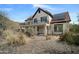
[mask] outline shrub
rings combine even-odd
[[[74,36],[74,33],[70,32],[66,33],[64,35],[60,36],[60,40],[63,41],[65,41],[69,44],[79,45],[79,35],[75,34]]]
[[[50,40],[52,38],[50,36],[46,35],[46,40]]]
[[[70,44],[74,44],[73,35],[73,33],[71,32],[67,33],[66,32],[66,36],[65,41]]]
[[[25,34],[30,37],[31,36],[35,35],[34,34],[34,30],[31,28],[29,28],[27,29]]]
[[[62,41],[66,41],[67,43],[72,44],[74,43],[73,38],[73,36],[71,32],[67,32],[69,33],[66,33],[60,36],[60,40]]]
[[[0,32],[0,36],[2,36],[3,31],[1,29]]]
[[[70,28],[70,31],[75,33],[79,33],[79,25],[75,24],[72,24]]]
[[[26,36],[22,33],[18,33],[21,34],[17,37],[20,38],[18,40],[18,44],[25,44],[26,43],[25,38],[26,40]]]
[[[75,45],[79,45],[79,35],[74,35],[73,40],[74,38],[74,43]]]
[[[7,31],[4,31],[3,35],[9,45],[16,45],[25,44],[26,42],[24,36],[25,38],[24,34],[18,32],[14,33],[16,32],[9,30],[5,30]]]
[[[61,37],[60,38],[59,37],[60,41],[64,41],[67,35],[67,33],[64,34],[59,36]]]

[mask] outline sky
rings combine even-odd
[[[53,14],[55,14],[65,12],[69,12],[70,17],[71,19],[71,23],[74,23],[72,22],[77,23],[79,22],[77,20],[79,19],[77,17],[79,13],[79,4],[0,4],[0,11],[2,11],[6,12],[8,17],[12,20],[18,22],[24,22],[24,20],[25,20],[29,17],[33,15],[36,11],[39,6],[41,8],[47,10]]]

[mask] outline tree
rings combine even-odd
[[[3,19],[8,19],[8,15],[7,17],[8,14],[6,12],[0,11],[0,28],[6,29],[4,28],[6,28],[5,22],[7,22]]]
[[[78,26],[79,24],[79,13],[77,17],[78,19]]]

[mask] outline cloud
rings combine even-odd
[[[50,11],[56,11],[65,10],[67,9],[62,8],[52,7],[48,5],[38,4],[33,4],[34,9],[35,8],[39,8],[38,7],[46,9]]]
[[[57,8],[53,8],[47,5],[46,5],[34,4],[33,7],[38,7],[47,9],[51,10],[55,10]]]
[[[8,12],[13,10],[13,8],[0,8],[0,11],[7,11]]]

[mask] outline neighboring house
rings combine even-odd
[[[53,34],[62,34],[69,31],[69,22],[71,21],[70,18],[69,13],[67,12],[56,14],[53,15],[49,12],[40,8],[38,8],[36,12],[35,12],[33,16],[29,17],[26,21],[25,19],[25,23],[21,24],[20,23],[20,28],[26,30],[28,29],[26,28],[30,28],[29,27],[33,29],[33,30],[36,35],[41,34],[45,35],[50,34],[50,35]]]

